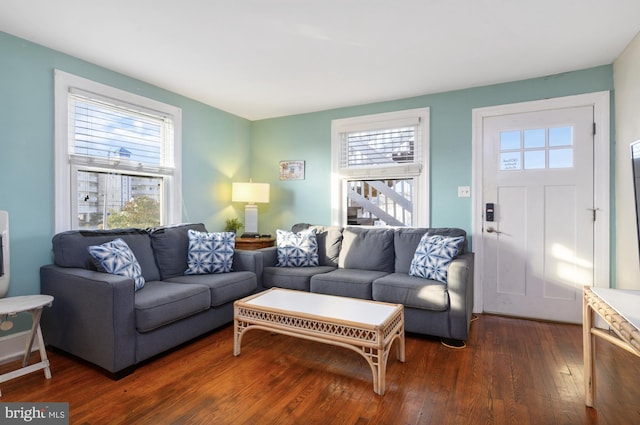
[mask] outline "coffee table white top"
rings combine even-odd
[[[25,296],[8,297],[6,298],[0,299],[0,315],[12,314],[35,309],[51,304],[55,298],[49,295],[27,295]]]
[[[386,321],[393,312],[397,309],[396,305],[358,299],[290,290],[274,289],[264,292],[245,303],[247,304],[292,312],[300,313],[358,323],[373,325],[380,325]]]
[[[638,329],[640,329],[640,290],[627,290],[593,287],[590,289],[619,314]]]

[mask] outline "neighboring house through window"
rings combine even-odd
[[[147,227],[179,222],[181,202],[181,110],[176,107],[56,70],[55,75],[55,232],[71,229],[102,229],[128,227]]]
[[[341,119],[332,121],[332,222],[337,225],[375,225],[428,227],[429,223],[429,187],[428,174],[429,130],[429,108],[416,109]]]

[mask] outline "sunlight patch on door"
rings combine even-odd
[[[554,243],[550,250],[550,254],[554,259],[554,269],[550,270],[552,278],[545,280],[544,298],[563,299],[574,299],[576,296],[575,288],[591,284],[593,273],[593,262],[577,256],[574,250],[562,244]]]

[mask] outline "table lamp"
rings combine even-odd
[[[258,228],[258,208],[256,203],[269,203],[269,193],[270,187],[268,183],[256,183],[250,182],[246,183],[234,182],[232,185],[232,202],[246,202],[245,209],[245,222],[244,226],[245,230],[241,237],[259,237]]]

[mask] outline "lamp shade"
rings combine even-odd
[[[234,182],[232,185],[232,202],[262,203],[269,203],[269,197],[270,187],[268,183],[255,183],[251,182],[247,183],[238,183]]]

